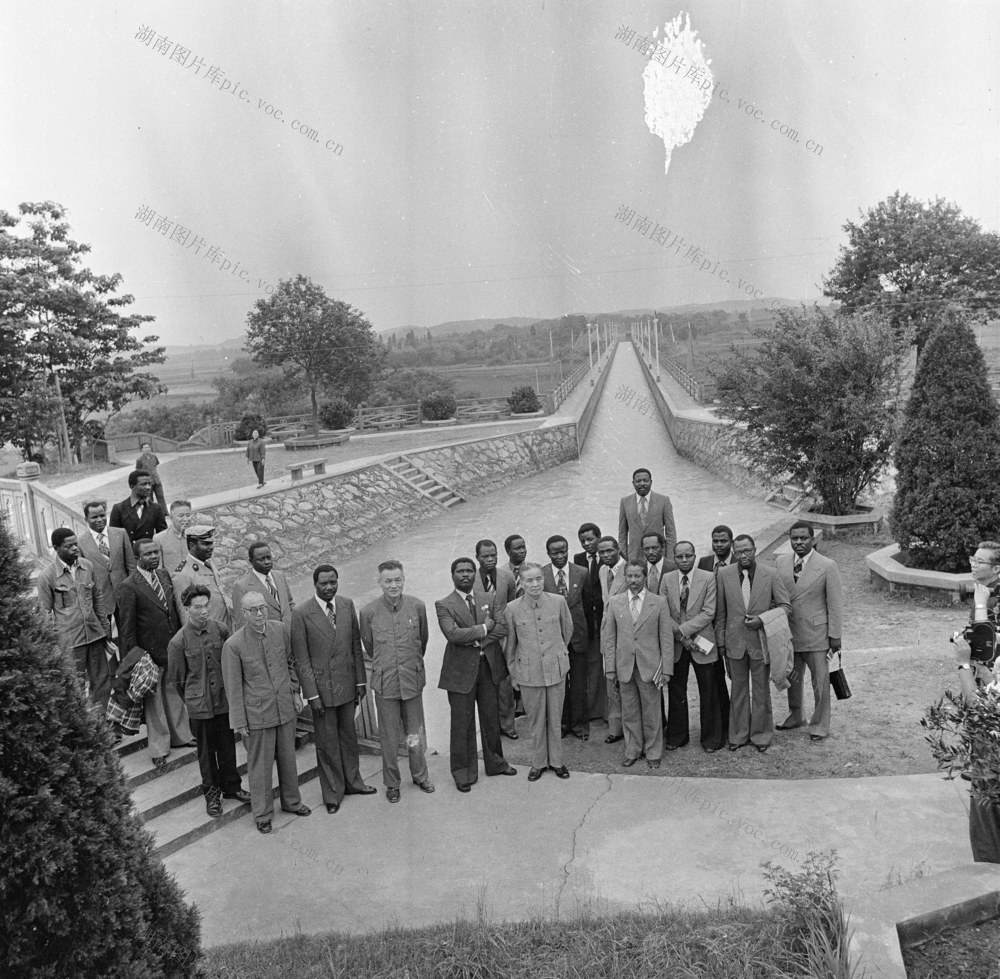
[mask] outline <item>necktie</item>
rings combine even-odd
[[[648,576],[647,583],[648,589],[655,594],[658,594],[659,578],[659,574],[655,566],[651,566]]]
[[[565,578],[565,571],[561,568],[558,573],[557,586],[559,593],[565,598],[568,594]]]
[[[521,584],[519,569],[515,569],[514,573],[516,585],[515,592],[515,598],[523,597],[524,593],[524,590]]]
[[[608,589],[609,594],[610,594],[614,579],[614,572],[609,568],[607,579]]]
[[[725,567],[725,561],[717,559],[713,571],[718,572],[721,568]]]
[[[335,608],[333,602],[327,602],[327,606],[326,613],[329,620],[334,627],[336,626],[336,615]]]
[[[272,597],[276,603],[280,604],[278,593],[270,574],[268,574],[265,579],[269,590]]]
[[[470,613],[473,617],[473,621],[476,622],[476,609],[474,600],[473,596],[470,594],[466,596],[466,600]]]
[[[749,573],[745,571],[741,571],[741,587],[745,610],[748,610],[750,602],[751,585],[750,580]]]
[[[101,532],[98,536],[97,541],[100,552],[105,558],[110,558],[110,553],[105,533]]]
[[[689,580],[687,575],[683,575],[681,580],[680,603],[680,609],[682,613],[687,611],[687,603],[689,595]]]
[[[639,596],[634,594],[631,597],[630,605],[631,615],[634,625],[637,621],[639,616]]]
[[[793,568],[793,579],[796,583],[803,569],[803,562],[801,558],[800,558],[795,561]]]
[[[487,571],[484,576],[484,589],[487,593],[491,592],[495,590],[493,582],[492,575]]]
[[[160,601],[165,605],[166,603],[165,593],[158,577],[154,571],[151,576],[152,586]]]
[[[645,497],[642,497],[640,501],[639,512],[641,519],[644,525],[646,521],[647,509],[647,501]]]
[[[136,504],[135,509],[136,517],[138,521],[141,521],[143,513],[144,508],[144,504],[140,502]]]

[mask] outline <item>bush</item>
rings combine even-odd
[[[454,382],[448,377],[429,370],[397,370],[384,375],[366,401],[367,406],[376,407],[399,404],[411,404],[420,402],[423,398],[437,393],[454,394]]]
[[[339,430],[353,426],[355,415],[355,409],[346,399],[338,397],[319,405],[319,418],[324,428],[330,430]]]
[[[148,979],[157,976],[195,976],[199,954],[199,912],[184,902],[180,889],[154,853],[154,841],[132,809],[132,802],[104,720],[91,708],[73,668],[58,647],[51,629],[33,614],[28,574],[4,520],[0,520],[0,812],[0,904],[3,908],[4,941],[0,945],[0,975],[49,977],[90,976]]]
[[[513,414],[537,412],[541,410],[542,405],[534,389],[529,385],[515,387],[507,400]]]
[[[158,435],[178,441],[185,441],[196,431],[210,422],[213,415],[212,407],[205,405],[198,405],[190,401],[185,401],[171,405],[164,404],[160,405],[152,404],[113,416],[105,426],[105,438],[133,432],[140,432]]]
[[[234,432],[234,440],[243,441],[251,439],[253,431],[256,429],[262,438],[267,432],[267,428],[264,416],[256,413],[247,413],[242,416]]]
[[[935,330],[920,357],[895,454],[897,470],[896,491],[889,526],[909,566],[948,572],[969,572],[968,556],[982,539],[995,539],[1000,532],[1000,415],[988,381],[985,362],[970,325],[962,317],[952,314]]]
[[[457,403],[455,398],[451,393],[435,392],[423,399],[420,404],[422,415],[426,420],[446,420],[454,417],[457,409]]]

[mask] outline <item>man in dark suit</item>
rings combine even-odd
[[[723,568],[717,575],[717,605],[715,623],[716,641],[719,653],[728,657],[732,685],[729,728],[729,751],[735,751],[752,742],[759,752],[765,752],[772,741],[774,728],[769,687],[769,665],[765,663],[761,640],[761,613],[776,607],[782,607],[787,615],[790,610],[790,598],[786,587],[775,572],[757,562],[755,543],[750,535],[740,534],[735,539],[732,550],[737,562]]]
[[[617,540],[613,536],[605,535],[598,541],[598,552],[601,565],[599,569],[603,608],[606,614],[611,598],[628,590],[628,585],[624,575],[626,560],[620,553]],[[623,740],[622,708],[619,689],[604,676],[606,694],[608,733],[605,739],[605,744],[612,744]],[[605,649],[603,623],[602,619],[601,639],[602,669],[606,667],[608,651]]]
[[[96,587],[101,593],[103,604],[109,615],[114,615],[117,622],[117,588],[136,568],[136,560],[131,543],[125,530],[107,526],[107,504],[103,501],[89,501],[83,505],[83,513],[89,529],[78,536],[78,543],[81,553],[93,566]]]
[[[322,794],[328,813],[337,813],[346,794],[375,794],[377,790],[364,784],[359,767],[359,748],[355,724],[355,709],[366,692],[366,677],[357,612],[353,601],[337,595],[339,576],[335,568],[322,563],[312,571],[316,599],[298,606],[291,614],[291,646],[300,683],[312,710],[317,761]]]
[[[480,606],[485,595],[495,593],[497,601],[497,621],[505,621],[504,615],[507,604],[515,599],[518,583],[510,566],[498,568],[498,550],[494,541],[485,539],[476,543],[476,558],[479,564],[473,587],[473,595]],[[513,741],[518,739],[515,723],[515,700],[509,677],[505,675],[499,685],[499,718],[501,733]]]
[[[689,744],[689,723],[687,693],[689,669],[693,665],[699,691],[700,711],[700,740],[705,753],[714,753],[726,743],[728,731],[729,703],[724,667],[715,644],[714,622],[717,599],[716,577],[712,571],[695,567],[695,548],[691,542],[679,541],[675,547],[676,570],[667,573],[660,583],[660,594],[665,597],[674,627],[674,668],[668,687],[669,712],[665,738],[666,750],[674,750]],[[712,647],[706,652],[705,645]]]
[[[588,649],[588,676],[589,718],[598,718],[606,716],[607,710],[606,684],[600,646],[600,631],[603,614],[603,600],[599,570],[600,560],[597,549],[602,534],[599,525],[587,521],[578,528],[578,538],[583,551],[574,554],[573,563],[587,569],[590,581],[591,607],[591,618],[594,625],[594,632]]]
[[[487,775],[516,775],[516,770],[503,758],[498,715],[498,682],[508,674],[500,644],[507,634],[507,620],[497,611],[497,592],[491,592],[478,602],[472,593],[477,566],[470,558],[457,558],[450,567],[455,590],[435,604],[438,623],[447,641],[438,688],[447,690],[451,711],[450,768],[459,791],[467,793],[478,779],[478,765],[475,732],[476,710],[478,706],[484,766]]]
[[[563,737],[570,733],[583,741],[589,740],[588,651],[594,630],[592,612],[593,604],[589,574],[585,569],[569,562],[569,543],[562,535],[553,535],[546,542],[546,550],[551,562],[543,567],[544,592],[563,595],[570,610],[573,621],[573,635],[568,647],[570,666],[566,681],[566,687],[561,725]]]
[[[252,592],[260,594],[264,597],[269,621],[283,622],[287,628],[295,605],[290,589],[284,574],[273,569],[273,559],[269,545],[262,541],[256,541],[248,546],[248,557],[252,569],[234,584],[232,592],[232,610],[234,631],[243,627],[246,623],[242,611],[242,599],[245,594]]]
[[[128,477],[130,496],[125,500],[113,505],[110,517],[110,527],[125,529],[132,544],[140,540],[152,540],[154,534],[167,529],[165,512],[152,498],[152,477],[146,470],[132,470]]]
[[[671,570],[673,550],[676,542],[676,532],[672,507],[669,497],[651,491],[652,479],[649,469],[641,468],[634,471],[632,479],[634,491],[620,500],[618,544],[623,556],[630,561],[642,560],[642,538],[644,533],[656,531],[663,537],[666,560]]]
[[[837,564],[814,550],[815,537],[812,525],[805,521],[798,521],[790,527],[789,535],[793,555],[780,555],[776,561],[777,572],[790,594],[791,610],[789,621],[794,653],[794,672],[788,692],[789,715],[777,729],[788,730],[803,726],[803,685],[805,669],[808,665],[814,696],[814,711],[808,724],[811,741],[820,741],[828,737],[830,729],[830,702],[829,657],[840,651],[843,610],[843,592]]]
[[[712,555],[707,555],[699,560],[698,569],[717,572],[732,562],[733,531],[727,525],[719,525],[712,529],[711,537]]]
[[[133,545],[138,567],[121,585],[118,592],[120,623],[120,647],[123,659],[139,648],[148,652],[154,663],[164,672],[168,665],[168,645],[181,626],[176,608],[172,584],[168,573],[159,568],[160,547],[151,540],[141,540]],[[162,681],[142,700],[149,746],[154,766],[163,768],[171,747],[195,746],[184,701],[173,684]]]

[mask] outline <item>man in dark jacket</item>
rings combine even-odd
[[[250,794],[243,790],[237,767],[235,737],[229,723],[229,712],[221,666],[222,647],[230,635],[226,625],[210,617],[211,591],[204,584],[191,584],[180,597],[187,614],[187,621],[168,644],[168,668],[163,682],[173,686],[184,699],[197,745],[197,752],[208,816],[222,816],[222,797],[250,802]]]

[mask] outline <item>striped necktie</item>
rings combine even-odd
[[[630,607],[631,615],[634,625],[637,621],[640,613],[639,599],[638,595],[632,594],[630,602]]]
[[[267,586],[274,601],[280,605],[280,601],[276,587],[269,572],[265,579]]]
[[[166,599],[164,590],[158,576],[154,570],[151,574],[151,584],[159,599],[166,606]]]
[[[557,587],[559,592],[563,597],[567,597],[568,593],[565,577],[565,571],[561,568],[558,573]]]
[[[797,582],[802,572],[803,566],[803,560],[799,557],[795,562],[793,568],[793,580]]]
[[[326,613],[329,620],[334,627],[336,627],[336,614],[333,602],[326,602]]]
[[[682,613],[686,612],[689,593],[689,580],[687,575],[683,575],[681,580],[680,603],[680,609]]]
[[[102,532],[98,534],[97,541],[100,553],[106,558],[110,558],[110,552],[105,533]]]

